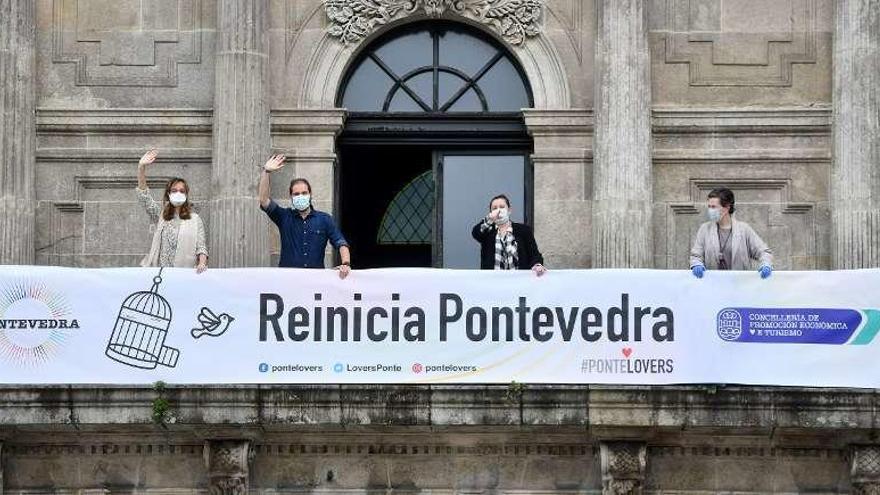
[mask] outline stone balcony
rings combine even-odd
[[[0,436],[7,493],[36,493],[78,490],[132,493],[214,490],[216,479],[238,476],[249,490],[268,493],[343,492],[591,493],[634,483],[656,493],[781,492],[840,493],[869,485],[880,473],[877,443],[880,397],[876,390],[722,386],[573,386],[512,384],[508,386],[291,385],[287,386],[168,386],[163,389],[128,386],[5,386],[0,389]],[[216,466],[217,453],[245,452],[234,476]],[[157,411],[157,398],[168,402]]]

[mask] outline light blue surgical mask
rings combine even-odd
[[[310,195],[306,194],[291,196],[291,206],[295,209],[299,211],[305,210],[309,207],[311,202]]]
[[[720,221],[722,214],[720,208],[708,208],[707,211],[707,215],[710,221],[716,222]]]

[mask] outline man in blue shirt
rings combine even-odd
[[[350,253],[347,242],[329,214],[313,209],[311,201],[311,187],[306,179],[295,179],[290,183],[291,208],[283,208],[269,197],[270,183],[269,174],[284,167],[285,155],[274,155],[266,163],[261,174],[259,185],[260,207],[279,228],[281,243],[280,267],[307,268],[324,268],[324,252],[328,241],[339,251],[341,263],[336,269],[343,280],[350,272]]]

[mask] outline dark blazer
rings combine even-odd
[[[512,227],[513,234],[517,244],[518,269],[530,269],[536,264],[543,264],[543,257],[539,250],[531,229],[526,225],[513,222]],[[481,245],[480,255],[481,263],[481,269],[493,269],[495,262],[495,241],[497,229],[493,224],[487,231],[480,232],[482,221],[473,226],[472,235]]]

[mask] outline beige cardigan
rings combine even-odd
[[[178,242],[174,260],[174,267],[189,268],[195,267],[197,259],[196,248],[198,233],[198,223],[200,220],[196,213],[191,212],[191,218],[187,220],[181,220],[178,232]],[[160,245],[162,232],[166,221],[160,216],[154,233],[150,251],[147,255],[141,262],[141,267],[158,266]]]
[[[760,264],[772,266],[772,251],[751,227],[746,223],[731,218],[732,226],[731,249],[732,259],[730,263],[730,270],[751,270],[751,260],[760,260]],[[709,221],[702,224],[696,234],[690,253],[690,267],[702,264],[708,269],[717,269],[720,252],[717,222]]]

